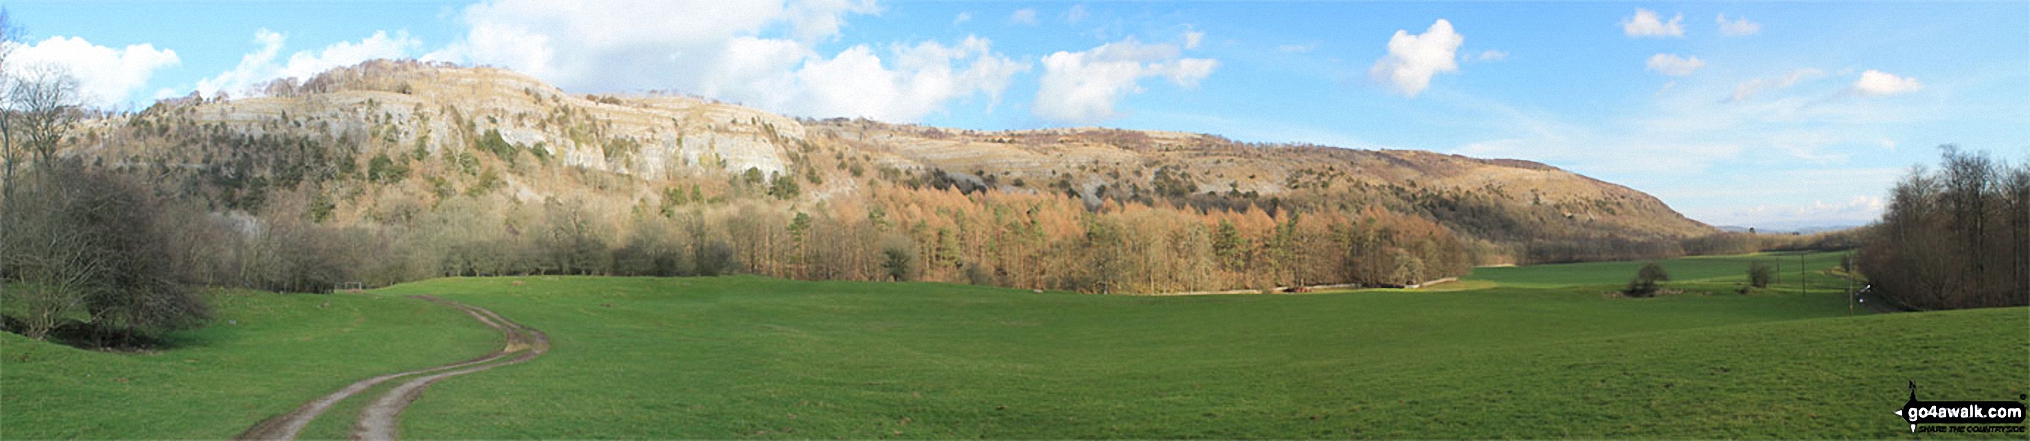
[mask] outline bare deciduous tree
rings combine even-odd
[[[18,139],[13,141],[17,146],[8,151],[10,165],[19,161],[24,150],[36,164],[48,164],[56,155],[56,150],[71,127],[81,116],[81,106],[78,100],[78,81],[63,68],[52,65],[37,65],[24,70],[8,84],[8,103],[12,110],[14,122],[9,128]]]

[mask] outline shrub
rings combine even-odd
[[[1748,272],[1748,277],[1751,285],[1757,288],[1763,288],[1768,286],[1774,281],[1775,271],[1772,265],[1759,261],[1751,262]]]
[[[1631,297],[1653,297],[1658,290],[1658,282],[1669,280],[1669,275],[1659,263],[1651,262],[1643,265],[1623,293]]]
[[[199,324],[211,312],[202,297],[188,289],[185,269],[195,266],[183,260],[192,250],[170,248],[190,243],[170,240],[185,234],[181,227],[199,223],[185,219],[171,219],[170,215],[189,212],[170,212],[156,195],[131,177],[64,162],[39,166],[18,177],[6,198],[0,200],[0,261],[0,276],[17,284],[3,292],[21,315],[20,325],[7,327],[38,340],[81,315],[88,326],[123,336],[146,337]],[[121,343],[94,337],[88,344],[102,346]]]
[[[718,240],[713,240],[694,248],[696,271],[697,275],[704,276],[715,276],[727,274],[731,274],[737,266],[734,249],[728,243]]]
[[[998,278],[993,270],[984,264],[976,263],[964,264],[964,274],[969,283],[974,285],[989,286],[999,285]]]

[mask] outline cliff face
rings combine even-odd
[[[1712,227],[1685,218],[1649,194],[1528,161],[1472,158],[1426,152],[1237,143],[1214,135],[1088,128],[987,132],[850,120],[799,120],[741,106],[674,94],[614,96],[573,95],[526,76],[505,70],[379,61],[331,71],[300,84],[277,83],[264,96],[221,101],[196,99],[163,102],[140,113],[88,120],[74,138],[67,154],[153,173],[191,194],[215,199],[219,210],[257,211],[285,192],[328,207],[325,219],[339,223],[384,220],[396,202],[426,205],[461,195],[490,200],[530,202],[565,197],[602,200],[606,209],[658,204],[666,189],[687,183],[711,190],[754,174],[766,182],[781,176],[800,176],[807,185],[790,203],[836,203],[860,198],[870,182],[921,182],[1013,193],[1062,194],[1098,208],[1114,201],[1219,208],[1371,207],[1424,217],[1485,243],[1518,245],[1546,239],[1666,240],[1712,233]]]

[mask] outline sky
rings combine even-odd
[[[578,93],[676,91],[806,117],[854,117],[980,130],[1091,126],[1210,133],[1250,142],[1305,143],[1364,149],[1405,149],[1537,161],[1653,194],[1693,219],[1716,225],[1775,227],[1857,225],[1879,217],[1889,188],[1916,164],[1936,164],[1939,145],[1951,143],[2017,164],[2030,160],[2030,2],[1201,2],[898,2],[873,0],[583,1],[488,0],[484,1],[9,2],[10,20],[28,31],[6,70],[59,66],[79,78],[91,105],[129,110],[188,94],[248,96],[254,85],[379,58],[409,58],[510,68]]]

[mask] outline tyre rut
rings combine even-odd
[[[488,370],[495,367],[525,362],[548,351],[549,343],[546,335],[539,331],[508,320],[489,310],[425,295],[415,295],[410,297],[450,306],[460,310],[483,324],[502,332],[507,342],[502,349],[465,361],[427,368],[383,375],[358,381],[325,396],[307,402],[293,411],[265,419],[233,438],[240,440],[294,440],[303,428],[337,403],[385,382],[411,376],[425,375],[405,382],[384,393],[361,412],[352,432],[353,439],[394,439],[399,435],[395,428],[402,410],[419,397],[427,386],[445,378]]]

